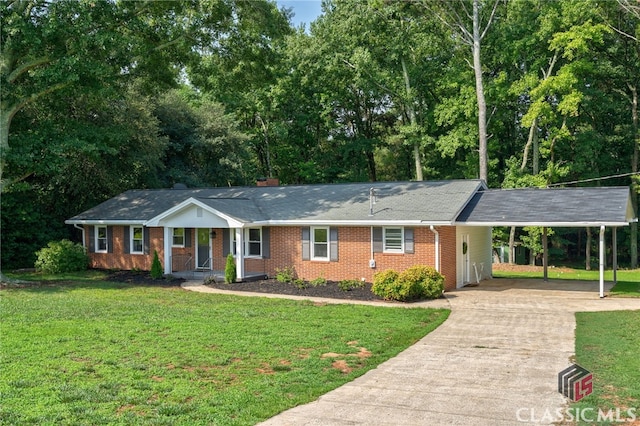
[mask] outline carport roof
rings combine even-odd
[[[518,189],[488,190],[477,192],[458,217],[456,223],[462,225],[489,226],[546,226],[569,227],[604,226],[625,226],[636,220],[628,187],[584,187],[586,188]]]

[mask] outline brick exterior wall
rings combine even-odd
[[[375,272],[393,269],[400,272],[416,264],[435,266],[435,234],[427,227],[414,227],[414,253],[409,254],[381,253],[371,253],[371,227],[338,227],[338,262],[302,260],[302,227],[270,227],[270,257],[266,259],[245,258],[245,272],[262,273],[273,277],[279,268],[294,267],[298,277],[309,280],[321,277],[331,280],[354,279],[372,282]],[[155,249],[164,265],[163,228],[149,228],[149,254],[124,254],[124,226],[113,226],[112,253],[89,253],[92,267],[108,269],[131,269],[150,270]],[[448,291],[456,287],[456,227],[437,227],[440,239],[440,259],[441,271],[445,277],[445,287]],[[224,270],[224,265],[222,229],[214,229],[216,237],[211,240],[214,260],[213,270]],[[190,247],[172,247],[172,259],[186,259],[192,255],[195,262],[196,242],[196,229],[191,232]],[[183,262],[174,260],[173,270],[181,270],[185,268],[175,263]],[[85,227],[87,242],[94,236],[89,234],[89,227]],[[375,269],[369,266],[369,261],[372,257],[376,263]]]
[[[112,253],[103,253],[89,252],[90,267],[102,269],[118,269],[125,270],[138,269],[147,271],[151,269],[153,258],[154,250],[157,250],[161,263],[163,263],[164,250],[163,243],[163,228],[149,228],[149,249],[148,254],[130,254],[124,253],[125,244],[124,239],[124,226],[111,226],[112,232],[111,249]],[[90,239],[94,238],[94,235],[89,231],[90,227],[85,226],[85,234],[88,247]]]

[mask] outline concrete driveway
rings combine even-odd
[[[570,365],[574,350],[575,311],[640,309],[640,299],[598,298],[598,282],[577,282],[497,279],[483,282],[478,286],[448,292],[446,303],[453,312],[444,324],[408,349],[357,379],[320,397],[317,401],[288,410],[266,421],[262,425],[507,425],[531,423],[550,424],[557,421],[556,410],[566,408],[567,401],[557,390],[557,373]],[[442,306],[443,300],[418,304],[422,306]]]

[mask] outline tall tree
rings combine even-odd
[[[455,35],[455,39],[464,45],[471,48],[472,63],[475,79],[475,87],[477,104],[478,124],[479,178],[486,182],[488,178],[488,149],[487,110],[482,63],[482,42],[491,27],[501,0],[458,0],[445,2],[437,1],[425,1],[425,6],[441,20]]]

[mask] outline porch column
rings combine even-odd
[[[604,273],[605,251],[605,226],[600,226],[599,249],[599,294],[600,298],[604,298]]]
[[[236,265],[236,278],[238,281],[242,281],[245,275],[244,266],[244,244],[243,237],[244,233],[242,228],[235,228],[236,242],[236,255],[235,259]]]
[[[164,237],[163,241],[164,245],[164,274],[172,274],[172,254],[171,250],[172,244],[172,232],[173,228],[164,227]]]

